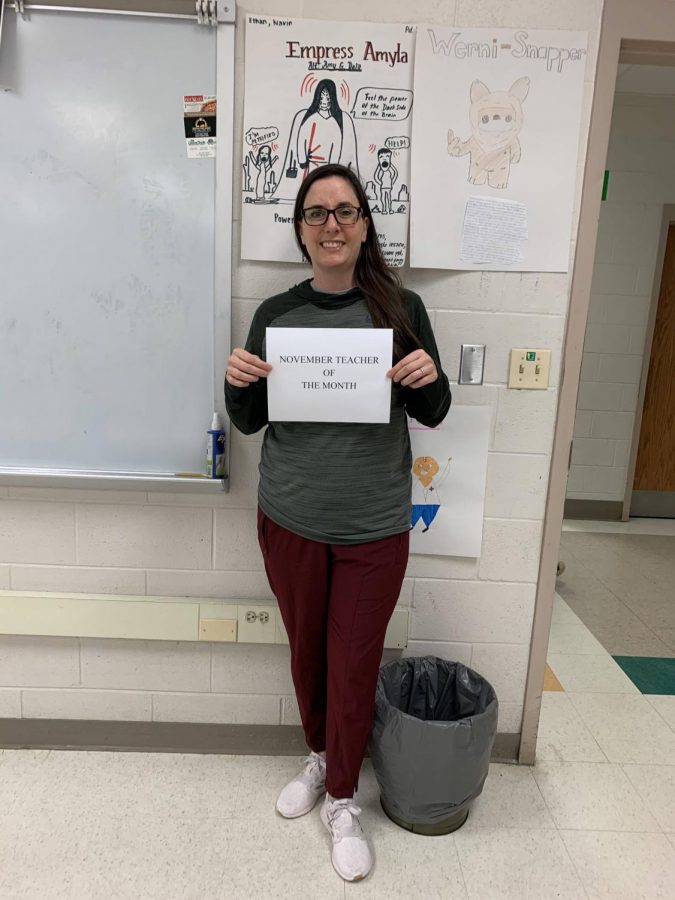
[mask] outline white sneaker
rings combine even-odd
[[[324,757],[312,751],[306,759],[304,768],[294,779],[285,786],[279,795],[276,805],[276,809],[284,818],[293,818],[301,816],[309,812],[315,805],[318,799],[325,793],[326,761]]]
[[[358,818],[362,811],[351,798],[336,800],[327,793],[320,812],[322,822],[331,834],[333,843],[331,860],[336,872],[346,881],[357,881],[367,877],[373,862],[371,852]]]

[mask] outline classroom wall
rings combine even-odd
[[[399,604],[412,610],[409,654],[438,654],[473,665],[493,683],[500,700],[500,731],[514,733],[520,729],[570,279],[568,274],[450,272],[423,270],[403,273],[406,283],[425,298],[447,373],[455,386],[461,342],[486,343],[490,378],[482,387],[454,386],[454,403],[489,405],[492,413],[483,549],[481,559],[411,557]],[[271,598],[255,537],[256,469],[261,437],[234,434],[232,438],[232,492],[219,498],[156,493],[0,488],[0,588],[259,599]],[[288,668],[288,649],[282,646],[0,637],[0,716],[248,723],[298,723]],[[336,4],[295,0],[261,0],[238,7],[236,146],[241,147],[243,96],[243,16],[248,12],[327,18],[430,22],[463,26],[495,26],[589,30],[590,36],[575,214],[576,222],[602,0],[519,0],[419,0],[415,7],[401,0],[376,0],[368,5],[352,0]],[[233,251],[233,341],[241,345],[259,300],[306,276],[306,269],[291,265],[240,261],[238,220]],[[506,390],[509,350],[521,346],[551,347],[553,352],[551,385],[548,391],[520,392]]]
[[[645,338],[654,281],[660,284],[660,274],[656,268],[664,204],[675,203],[675,95],[660,96],[621,92],[618,84],[612,119],[607,165],[610,174],[607,197],[601,208],[589,312],[575,420],[573,452],[567,490],[568,499],[623,501],[643,362]]]

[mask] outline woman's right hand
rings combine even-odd
[[[235,348],[229,358],[227,363],[225,376],[228,383],[238,388],[247,387],[252,383],[258,381],[261,377],[266,378],[272,366],[256,355],[252,354],[241,348]]]

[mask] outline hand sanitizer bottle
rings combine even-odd
[[[211,427],[208,432],[207,451],[207,477],[215,479],[221,479],[225,477],[225,433],[221,426],[220,419],[218,413],[214,412]]]

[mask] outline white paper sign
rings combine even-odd
[[[346,328],[342,329],[304,328],[266,328],[266,359],[273,367],[267,378],[268,415],[269,421],[307,421],[332,422],[386,423],[390,421],[391,380],[385,376],[392,365],[393,333],[392,329]]]
[[[413,460],[412,469],[412,512],[410,542],[410,553],[477,558],[481,553],[485,489],[491,414],[491,408],[478,406],[452,406],[445,421],[437,428],[429,429],[412,420],[409,424]]]

